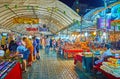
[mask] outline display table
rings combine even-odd
[[[80,53],[78,53],[74,58],[74,64],[78,63],[76,62],[78,61],[82,63],[82,58],[84,56]]]
[[[94,65],[94,69],[96,69],[96,70],[101,72],[109,79],[120,79],[120,78],[118,78],[114,76],[113,75],[106,72],[99,67],[103,64],[101,63],[99,64],[95,66]]]
[[[4,78],[5,79],[22,79],[22,70],[20,66],[20,63],[17,62],[10,70],[9,72],[5,73],[6,74]],[[1,78],[0,77],[0,79],[1,79]]]
[[[73,57],[78,53],[80,53],[84,51],[85,50],[79,49],[64,49],[63,47],[64,57],[64,58],[68,59],[67,58]],[[91,50],[86,50],[89,51]]]
[[[11,68],[11,70],[6,76],[4,79],[22,79],[22,70],[20,66],[20,63],[17,63],[13,68],[12,70]]]

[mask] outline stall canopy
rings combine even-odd
[[[70,8],[68,6],[61,2],[57,0],[0,0],[0,28],[6,29],[19,32],[22,33],[27,33],[25,29],[25,28],[29,26],[30,27],[36,25],[34,26],[38,26],[42,23],[45,23],[47,28],[49,28],[50,32],[54,33],[58,33],[56,32],[63,30],[67,28],[72,24],[74,19],[78,21],[80,21],[80,16]],[[29,19],[29,23],[28,21]],[[18,20],[19,19],[21,20]]]

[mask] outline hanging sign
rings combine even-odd
[[[26,28],[26,31],[38,31],[38,28],[28,27],[30,28]]]
[[[39,22],[39,18],[33,18],[21,17],[16,17],[18,18],[14,18],[13,21],[14,24],[38,24]]]

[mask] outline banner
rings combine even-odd
[[[39,26],[39,32],[43,32],[48,31],[48,28],[44,28]]]
[[[21,17],[16,17],[18,18],[14,18],[13,21],[14,24],[38,24],[39,22],[39,18],[33,18]]]
[[[104,20],[106,19],[104,18],[98,18],[97,21],[97,29],[111,29],[111,20],[109,19]]]
[[[27,30],[25,31],[38,31],[38,28],[34,28],[30,27],[25,29]]]

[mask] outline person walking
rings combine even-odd
[[[30,52],[28,59],[28,66],[31,66],[33,61],[33,54],[34,48],[31,41],[26,37],[23,37],[23,42],[25,42],[26,47]]]
[[[46,44],[45,49],[45,53],[49,53],[50,45],[50,40],[48,36],[46,36]]]

